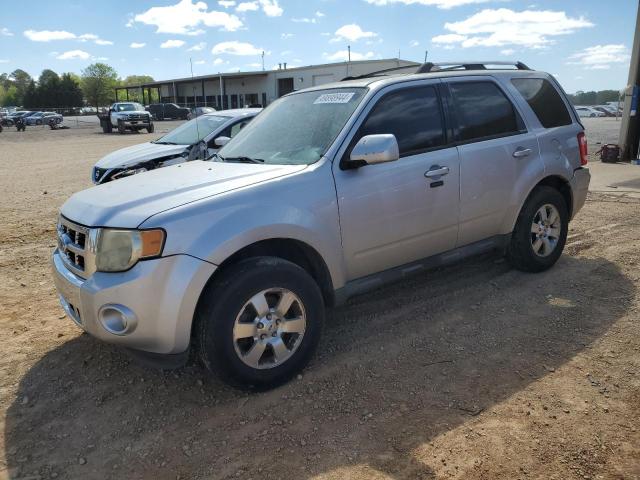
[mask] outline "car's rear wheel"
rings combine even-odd
[[[567,206],[561,193],[552,187],[544,186],[538,186],[529,196],[518,217],[508,250],[507,255],[510,262],[516,269],[532,272],[544,271],[554,265],[562,253],[566,240],[569,218]]]
[[[124,134],[126,133],[126,129],[125,125],[123,121],[118,121],[118,124],[117,129],[120,134]]]
[[[147,131],[149,134],[154,133],[155,129],[154,124],[152,123],[147,127]]]
[[[205,288],[196,315],[196,322],[200,357],[207,368],[221,375],[224,380],[234,386],[263,389],[279,385],[300,371],[309,361],[318,344],[324,320],[324,305],[319,287],[308,273],[297,265],[283,259],[272,257],[255,257],[240,262],[230,267]]]

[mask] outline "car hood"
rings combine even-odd
[[[202,161],[192,161],[135,175],[93,187],[75,194],[61,207],[61,213],[70,220],[88,226],[104,226],[124,228],[136,228],[150,216],[185,204],[284,176],[304,170],[307,165],[271,165],[228,163]]]
[[[131,167],[141,162],[175,155],[179,155],[190,147],[186,145],[167,145],[148,142],[118,150],[107,155],[98,161],[95,166],[102,169],[125,168]]]

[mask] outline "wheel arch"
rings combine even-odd
[[[535,185],[528,194],[527,200],[535,188],[542,186],[548,186],[557,190],[561,193],[566,204],[570,219],[573,215],[573,196],[570,182],[558,175],[552,175],[544,178]]]

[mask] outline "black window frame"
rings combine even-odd
[[[379,98],[373,100],[373,104],[370,108],[367,104],[368,110],[363,120],[361,121],[352,137],[340,163],[341,168],[352,168],[347,162],[354,147],[362,136],[361,134],[363,126],[365,125],[371,113],[382,100],[389,95],[396,94],[403,91],[431,88],[435,91],[437,104],[438,103],[443,135],[443,143],[437,146],[412,150],[399,154],[399,161],[403,158],[418,155],[451,147],[450,136],[449,123],[443,99],[440,83],[429,83],[427,84],[415,84],[392,89],[383,93]]]
[[[529,133],[522,114],[519,110],[517,104],[510,97],[500,84],[491,78],[474,78],[470,80],[462,80],[458,81],[446,80],[443,83],[443,88],[447,90],[446,98],[448,110],[452,128],[453,140],[452,145],[456,146],[469,144],[520,135]],[[462,140],[460,135],[460,115],[455,97],[451,89],[451,85],[456,84],[472,84],[474,83],[488,83],[494,85],[498,90],[510,104],[516,118],[516,123],[521,129],[511,132],[498,134],[475,138],[467,140]]]

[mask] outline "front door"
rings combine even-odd
[[[348,281],[452,249],[456,243],[458,224],[459,186],[459,164],[457,148],[447,146],[442,108],[436,81],[390,87],[380,93],[345,151],[345,157],[361,137],[371,134],[394,134],[398,142],[401,158],[394,162],[364,166],[344,171],[336,160],[333,167],[337,193],[342,237]]]
[[[460,160],[460,225],[458,247],[504,233],[505,225],[513,210],[519,208],[521,186],[519,182],[532,177],[524,172],[543,169],[537,138],[533,133],[528,132],[520,114],[498,84],[491,79],[475,77],[448,81],[453,107],[456,112]]]

